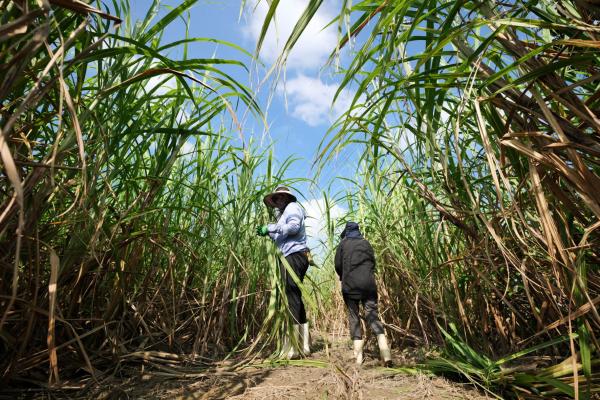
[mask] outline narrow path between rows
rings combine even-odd
[[[353,361],[350,342],[347,338],[336,340],[331,346],[324,346],[322,341],[316,341],[315,346],[317,350],[307,359],[291,361],[288,365],[276,365],[258,362],[234,372],[224,371],[220,373],[209,374],[200,378],[175,379],[167,379],[155,376],[139,378],[103,391],[93,397],[97,400],[134,399],[177,399],[182,400],[233,399],[237,400],[290,399],[366,399],[373,400],[396,399],[468,399],[478,400],[491,398],[466,385],[449,381],[443,378],[422,374],[383,368],[379,364],[374,342],[369,343],[365,352],[366,360],[362,366],[356,366]],[[410,364],[405,354],[397,350],[392,350],[398,367]]]

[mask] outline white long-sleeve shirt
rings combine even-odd
[[[308,250],[305,229],[305,216],[302,207],[296,202],[292,202],[287,205],[277,223],[268,225],[269,236],[273,239],[285,257],[293,253]]]

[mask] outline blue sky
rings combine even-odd
[[[277,25],[271,27],[263,44],[261,55],[261,64],[252,63],[250,59],[238,51],[223,45],[209,44],[192,44],[188,50],[190,58],[206,58],[210,57],[239,59],[251,67],[251,75],[239,68],[228,71],[238,80],[259,93],[258,100],[262,108],[267,114],[268,129],[260,122],[250,118],[243,120],[243,135],[246,140],[253,136],[254,142],[267,145],[273,141],[276,160],[282,161],[291,156],[299,158],[288,171],[286,178],[314,178],[314,172],[311,168],[320,143],[331,123],[348,105],[354,93],[347,91],[333,107],[331,103],[341,77],[335,75],[332,68],[323,69],[331,50],[335,48],[338,33],[336,24],[326,30],[322,30],[338,12],[340,5],[336,0],[326,2],[309,26],[290,55],[286,67],[277,81],[273,80],[259,87],[258,83],[276,59],[293,25],[304,9],[306,2],[302,0],[287,0],[276,16]],[[240,18],[241,0],[199,0],[190,10],[189,36],[212,38],[231,42],[253,53],[267,8],[266,1],[258,3],[248,0]],[[314,225],[310,230],[312,235],[318,235],[322,204],[322,192],[332,185],[331,196],[343,189],[346,183],[333,179],[339,175],[353,175],[358,154],[346,153],[325,170],[315,188],[302,183],[296,187],[307,199],[304,204],[311,219],[308,223]],[[163,39],[164,43],[179,40],[185,36],[186,25],[182,19],[173,22],[165,31]],[[131,20],[143,19],[151,4],[152,0],[137,0],[131,2]],[[164,0],[156,20],[180,2],[175,0]],[[341,216],[345,209],[338,206],[332,210],[334,216]],[[180,49],[168,55],[174,58],[181,57]]]
[[[302,157],[304,162],[296,164],[294,171],[305,175],[309,172],[308,167],[313,160],[317,148],[332,120],[332,116],[339,115],[349,100],[347,97],[341,100],[330,114],[331,101],[339,80],[331,74],[331,69],[321,70],[337,39],[335,27],[325,32],[318,32],[334,16],[339,6],[330,5],[317,17],[291,54],[286,70],[278,81],[278,87],[272,95],[272,101],[267,107],[272,81],[259,88],[259,102],[267,113],[269,126],[267,134],[274,140],[277,157],[282,160],[292,154]],[[248,6],[239,20],[241,1],[210,0],[200,0],[190,11],[189,37],[210,37],[234,43],[253,53],[266,8],[266,2],[262,1],[253,13]],[[286,6],[279,7],[284,11],[278,17],[278,29],[270,29],[260,57],[265,67],[257,67],[258,73],[253,69],[251,78],[243,69],[232,70],[232,76],[256,90],[257,82],[279,54],[277,40],[283,43],[289,30],[284,28],[296,19],[304,8],[305,2],[301,0],[286,0]],[[224,45],[190,45],[189,57],[212,57],[238,59],[250,64],[249,59],[239,52]],[[165,32],[164,41],[169,42],[181,39],[185,34],[184,21],[175,21]],[[245,120],[244,135],[251,135],[260,140],[265,133],[263,125],[253,120]],[[143,18],[152,0],[137,0],[132,7],[132,18]],[[165,0],[158,18],[169,10],[169,6],[179,2],[171,0]]]

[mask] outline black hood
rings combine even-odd
[[[363,236],[361,235],[358,223],[352,221],[348,221],[346,224],[345,228],[340,235],[341,239],[343,239],[347,237],[357,237],[359,238]]]

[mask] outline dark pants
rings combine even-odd
[[[375,297],[363,299],[354,299],[344,296],[344,301],[348,310],[348,314],[350,333],[353,340],[358,340],[362,339],[362,330],[360,320],[360,315],[359,304],[362,303],[364,309],[366,321],[376,335],[384,333],[383,327],[378,317],[377,304],[377,298]]]
[[[282,270],[281,273],[285,280],[285,290],[288,303],[294,324],[302,324],[307,323],[305,307],[303,303],[300,289],[296,284],[284,265],[280,265]],[[301,282],[303,281],[309,266],[306,254],[302,252],[297,252],[286,256],[286,260]]]

